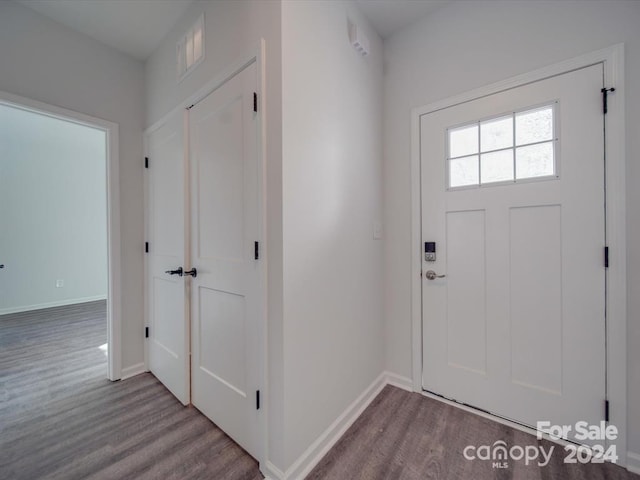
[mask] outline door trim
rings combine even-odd
[[[28,110],[104,131],[106,135],[107,222],[108,286],[107,290],[108,360],[108,369],[107,376],[109,380],[114,381],[122,378],[121,348],[121,266],[120,209],[119,164],[119,128],[118,124],[63,108],[27,98],[0,91],[0,104],[6,105]]]
[[[520,75],[455,96],[411,109],[411,310],[412,332],[412,372],[413,388],[415,392],[422,392],[422,339],[421,248],[421,181],[420,152],[420,116],[453,106],[599,63],[604,65],[605,87],[616,87],[615,95],[609,95],[609,109],[605,118],[606,126],[605,148],[606,152],[606,236],[611,255],[609,266],[606,273],[607,285],[606,299],[607,375],[607,394],[611,406],[610,423],[618,427],[619,435],[617,442],[618,465],[627,466],[627,360],[626,253],[626,225],[625,134],[624,43],[613,46]]]
[[[252,63],[256,63],[257,79],[256,86],[258,98],[258,107],[257,118],[259,135],[257,148],[259,184],[258,229],[260,236],[260,259],[262,266],[260,274],[260,296],[259,300],[261,315],[258,324],[259,351],[258,356],[262,362],[259,372],[259,388],[262,400],[258,417],[258,433],[260,440],[259,452],[256,459],[263,469],[266,465],[268,456],[268,434],[267,409],[269,409],[267,331],[267,301],[268,245],[266,226],[267,203],[266,194],[267,171],[266,167],[267,155],[267,102],[265,98],[266,90],[266,42],[262,38],[255,46],[237,59],[203,86],[146,129],[144,133],[146,155],[147,151],[146,140],[149,134],[161,126],[178,111],[186,111],[239,73]],[[185,194],[186,201],[185,208],[190,209],[190,201],[191,193],[189,187],[188,176],[185,176],[186,187]],[[145,309],[144,316],[145,326],[148,325],[146,282],[145,275]],[[145,202],[145,236],[148,229],[148,206]],[[145,371],[148,371],[147,350],[146,340],[144,344],[145,360]],[[185,155],[188,155],[188,132],[185,130]],[[145,174],[144,195],[147,200],[147,179]],[[190,215],[187,215],[185,229],[190,223]],[[191,260],[189,255],[186,260]],[[189,330],[189,340],[191,335]]]

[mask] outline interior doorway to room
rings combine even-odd
[[[52,369],[62,378],[95,376],[114,379],[120,375],[113,367],[113,302],[110,297],[112,256],[110,234],[113,215],[109,192],[110,149],[113,145],[113,126],[105,122],[96,125],[88,117],[2,93],[0,100],[0,251],[0,320],[3,331],[3,347],[21,357],[21,368],[31,360],[30,380],[34,385],[39,381],[48,382],[46,375],[41,378],[35,373]],[[7,375],[14,369],[9,366]]]

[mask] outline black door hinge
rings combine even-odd
[[[149,167],[149,158],[147,157],[145,157],[144,162],[144,166],[147,170]]]
[[[613,88],[606,89],[608,88],[601,88],[603,107],[603,114],[607,114],[608,110],[608,93],[611,92],[615,92],[615,88],[611,87]]]
[[[254,259],[257,260],[259,259],[259,242],[257,241],[255,242],[254,243]]]
[[[149,253],[149,242],[145,242],[145,253]]]
[[[259,410],[260,408],[260,392],[258,389],[256,392],[256,409]]]
[[[149,338],[149,327],[145,327],[145,338]]]
[[[609,422],[610,413],[609,400],[605,400],[605,421],[608,422]]]
[[[258,109],[258,105],[257,94],[255,91],[253,94],[253,111],[257,113]]]
[[[604,248],[604,264],[605,268],[608,268],[609,266],[609,248],[610,247],[606,246]]]

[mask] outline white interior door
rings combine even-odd
[[[177,270],[185,265],[185,243],[184,130],[184,112],[178,112],[157,129],[147,135],[147,152],[150,164],[147,173],[147,226],[148,252],[146,256],[147,320],[149,338],[147,343],[148,365],[151,372],[185,405],[189,403],[189,356],[188,315],[186,303],[185,278],[178,274],[170,274],[166,272]]]
[[[257,83],[256,67],[253,63],[190,109],[189,120],[189,145],[191,181],[192,227],[191,249],[193,266],[197,269],[197,277],[193,278],[191,294],[192,324],[192,403],[254,457],[258,455],[256,392],[258,388],[258,325],[260,315],[259,296],[261,262],[255,256],[255,242],[260,241],[259,222],[258,128],[257,115],[254,111],[254,95]]]
[[[605,382],[605,271],[603,257],[605,242],[602,88],[604,67],[599,64],[421,116],[422,242],[436,242],[436,261],[423,261],[422,272],[432,271],[446,277],[423,280],[423,388],[531,426],[542,420],[571,425],[580,420],[595,424],[604,418]]]

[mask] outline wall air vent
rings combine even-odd
[[[202,14],[184,36],[178,41],[177,48],[177,73],[178,83],[188,75],[201,63],[204,58],[205,49],[204,14]]]
[[[363,56],[369,55],[370,47],[369,41],[362,31],[356,24],[349,21],[348,28],[349,26],[349,38],[352,45],[356,50],[359,53]]]

